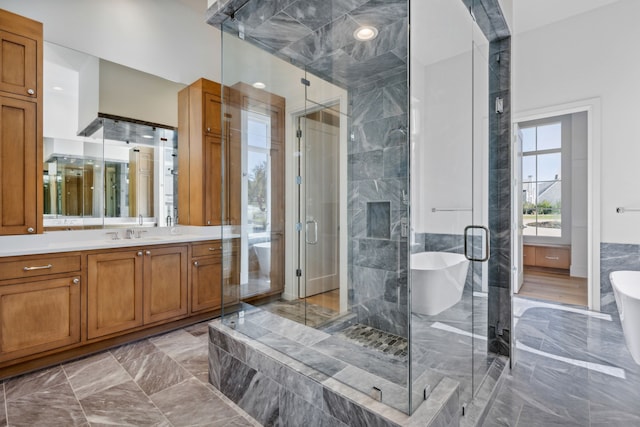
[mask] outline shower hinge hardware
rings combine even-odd
[[[302,229],[302,223],[298,222],[299,223],[296,223],[295,227],[297,232],[300,232]]]
[[[498,114],[502,114],[504,110],[504,99],[500,97],[496,97],[495,102],[495,112]]]
[[[301,185],[302,183],[302,177],[300,176],[296,176],[296,180],[295,180],[297,185]]]
[[[430,395],[431,391],[431,387],[432,386],[428,385],[424,388],[423,393],[423,399],[426,400]]]
[[[370,397],[371,397],[376,400],[381,402],[382,400],[382,391],[380,388],[373,386],[370,393]]]
[[[301,138],[302,136],[302,130],[300,129],[299,128],[296,132],[296,136],[297,138]]]
[[[301,83],[306,86],[309,87],[310,85],[310,81],[304,78],[301,78]]]
[[[296,269],[296,277],[301,277],[302,275],[302,270],[300,269]]]

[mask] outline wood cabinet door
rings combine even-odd
[[[222,225],[222,163],[222,147],[221,138],[218,136],[211,137],[207,136],[205,140],[205,170],[204,174],[205,180],[205,225]]]
[[[4,31],[0,31],[0,91],[36,98],[38,89],[37,84],[37,44],[36,40],[16,34]]]
[[[37,353],[80,342],[80,276],[73,276],[61,278],[30,281],[14,285],[0,286],[0,361]]]
[[[0,235],[35,233],[37,227],[37,135],[36,103],[0,96]]]
[[[178,246],[176,247],[162,248],[145,250],[144,263],[144,324],[187,315],[188,313],[187,246]]]
[[[87,317],[88,321],[87,330],[89,339],[119,332],[142,325],[143,321],[142,305],[143,289],[143,251],[129,251],[122,252],[87,255]]]
[[[214,256],[196,259],[192,262],[192,312],[216,309],[220,307],[222,302],[222,291],[221,287],[222,271],[222,260],[220,256]]]
[[[219,96],[209,93],[204,93],[204,114],[203,121],[204,127],[203,132],[207,135],[215,134],[220,135],[222,131],[221,120],[221,101]]]

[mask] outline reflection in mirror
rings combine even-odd
[[[45,42],[44,57],[44,81],[45,91],[44,116],[44,226],[47,231],[72,229],[139,226],[170,226],[176,224],[177,210],[177,133],[174,126],[142,120],[147,118],[171,121],[177,107],[177,90],[183,86],[172,82],[57,45]],[[122,114],[131,114],[137,118],[124,118],[101,110],[120,111],[127,108]],[[117,80],[118,88],[111,86]]]

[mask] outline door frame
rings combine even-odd
[[[297,202],[297,187],[296,183],[297,169],[297,164],[299,157],[296,134],[298,118],[316,110],[320,110],[332,105],[340,105],[340,123],[339,172],[340,176],[339,201],[339,222],[340,226],[339,237],[339,250],[341,255],[339,259],[340,295],[340,313],[345,313],[348,308],[348,283],[347,279],[348,265],[347,253],[348,247],[347,175],[348,159],[347,151],[348,131],[347,100],[346,96],[338,95],[325,100],[320,104],[316,102],[287,106],[286,121],[286,127],[287,141],[295,142],[287,145],[286,182],[287,206],[294,206]],[[287,227],[292,232],[286,233],[285,258],[285,290],[281,297],[286,300],[295,300],[299,298],[297,271],[298,234],[296,230],[297,214],[296,209],[287,209],[286,215]],[[304,280],[304,272],[301,280]]]
[[[512,138],[516,123],[582,112],[587,112],[587,201],[588,235],[587,239],[588,245],[587,251],[588,279],[588,309],[600,312],[600,253],[601,231],[601,166],[600,162],[601,150],[601,99],[597,97],[582,100],[514,113],[512,117]],[[516,214],[518,207],[514,206],[512,215]],[[514,178],[513,174],[515,169],[512,163],[512,183]],[[512,243],[517,239],[512,234]]]

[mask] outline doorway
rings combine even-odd
[[[514,126],[515,145],[513,162],[515,207],[514,214],[514,259],[517,264],[514,269],[514,294],[552,302],[586,307],[590,306],[589,273],[591,264],[589,203],[589,187],[591,182],[589,175],[589,112],[584,110],[562,114],[554,114],[529,120],[518,120]]]

